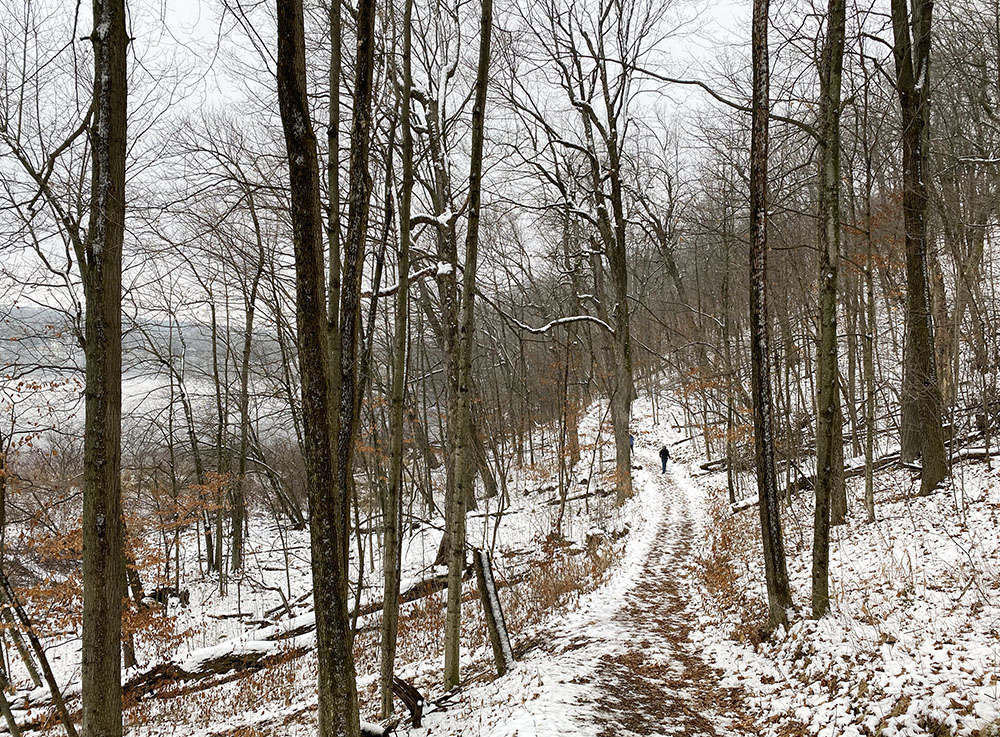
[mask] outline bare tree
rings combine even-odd
[[[125,176],[127,113],[126,25],[124,0],[95,0],[93,7],[94,28],[91,35],[95,59],[93,120],[90,131],[93,155],[90,218],[84,253],[77,256],[83,279],[86,307],[85,338],[86,374],[86,406],[84,448],[83,568],[84,576],[82,699],[82,729],[84,737],[116,737],[122,734],[121,678],[122,584],[125,578],[121,491],[121,279],[125,208]]]
[[[350,625],[347,608],[349,521],[349,491],[343,479],[351,470],[337,467],[341,445],[336,426],[326,316],[319,176],[316,140],[309,113],[306,78],[304,24],[301,0],[278,0],[278,97],[287,150],[291,191],[291,215],[295,250],[298,341],[307,476],[317,638],[319,713],[319,735],[355,737],[360,733]],[[373,24],[373,2],[361,2],[358,17],[369,20],[366,30]],[[370,61],[372,40],[368,37],[366,52]],[[359,32],[359,47],[364,41],[363,32]],[[366,139],[354,143],[366,148]],[[350,333],[356,346],[356,328]],[[356,110],[356,117],[371,114]],[[358,294],[349,295],[356,305]]]
[[[392,681],[394,674],[398,627],[402,545],[401,540],[403,449],[405,386],[408,353],[409,259],[411,233],[410,214],[414,178],[411,112],[412,100],[411,96],[412,76],[411,69],[413,0],[405,0],[402,24],[402,73],[398,84],[400,112],[402,178],[398,207],[400,241],[397,267],[398,283],[396,298],[391,396],[390,477],[383,510],[384,518],[383,571],[384,585],[380,683],[382,717],[388,718],[393,712]]]
[[[445,688],[451,688],[459,684],[462,579],[465,566],[466,500],[473,492],[476,462],[471,414],[471,404],[473,384],[472,369],[473,348],[475,344],[475,302],[481,210],[484,135],[487,95],[490,70],[493,0],[482,0],[481,9],[479,56],[472,119],[467,228],[465,243],[466,252],[462,280],[460,321],[457,332],[456,398],[454,423],[458,429],[454,446],[455,486],[449,517],[448,598],[445,638]]]
[[[929,495],[948,474],[948,464],[945,452],[941,395],[937,374],[934,344],[934,330],[928,279],[929,268],[927,252],[927,144],[929,133],[930,96],[930,64],[932,0],[892,0],[893,52],[896,71],[896,84],[902,118],[902,165],[906,268],[906,335],[902,394],[901,451],[904,460],[922,459],[920,494]]]
[[[769,609],[769,625],[774,628],[787,624],[787,610],[792,604],[783,548],[778,490],[774,461],[774,419],[771,380],[771,353],[768,335],[767,262],[769,89],[768,26],[768,0],[754,0],[752,28],[752,130],[750,161],[750,315],[751,371],[755,443],[755,460]]]
[[[822,617],[829,608],[829,541],[832,499],[844,495],[843,447],[837,319],[841,221],[840,216],[840,130],[841,84],[846,16],[846,0],[829,0],[826,36],[820,61],[819,150],[820,154],[819,209],[819,326],[817,394],[817,429],[816,496],[813,551],[812,592],[813,617]],[[843,522],[842,513],[837,521]]]

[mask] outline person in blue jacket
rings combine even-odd
[[[666,466],[670,456],[669,451],[667,445],[663,445],[659,452],[660,460],[661,458],[662,469],[661,473],[666,473]]]

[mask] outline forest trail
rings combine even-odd
[[[620,649],[602,656],[596,670],[597,716],[601,737],[620,735],[682,735],[700,737],[749,734],[748,723],[742,709],[740,691],[721,686],[718,672],[707,665],[691,643],[690,634],[696,623],[689,606],[686,573],[697,565],[693,557],[692,540],[696,530],[688,497],[685,468],[669,462],[666,474],[661,475],[656,450],[644,452],[637,448],[636,459],[646,467],[655,467],[647,483],[658,484],[664,512],[644,564],[632,587],[626,592],[622,606],[614,622],[622,637]]]
[[[533,638],[537,644],[528,651],[512,673],[463,692],[437,716],[433,714],[423,730],[410,730],[411,736],[512,737],[632,737],[638,736],[735,737],[755,733],[743,708],[741,690],[723,686],[721,674],[707,664],[690,638],[699,624],[691,581],[700,563],[696,560],[697,536],[702,534],[701,508],[703,492],[689,476],[686,464],[671,462],[663,475],[658,454],[661,442],[637,436],[632,468],[636,498],[627,503],[618,524],[629,527],[624,557],[614,565],[606,582]]]
[[[544,647],[546,666],[537,665],[538,683],[546,685],[522,707],[531,713],[523,720],[507,718],[505,731],[490,731],[490,735],[510,734],[516,724],[516,734],[538,737],[567,734],[607,737],[682,735],[693,737],[724,737],[751,733],[739,690],[721,686],[720,675],[703,660],[689,636],[698,623],[690,604],[690,573],[698,566],[692,544],[699,529],[697,491],[684,466],[670,461],[666,474],[660,474],[659,446],[636,440],[633,475],[637,494],[641,497],[643,521],[633,531],[635,547],[615,580],[625,582],[606,591],[548,634],[550,638]]]

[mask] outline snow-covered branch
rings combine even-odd
[[[521,330],[535,334],[544,334],[558,326],[581,322],[588,322],[598,325],[608,332],[614,334],[614,328],[606,322],[596,317],[589,315],[581,315],[569,316],[555,319],[539,327],[533,327],[519,320],[506,312],[480,292],[477,292],[481,299],[498,313],[503,318]]]

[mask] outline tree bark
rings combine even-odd
[[[121,678],[121,583],[125,578],[121,499],[121,279],[125,208],[125,177],[127,118],[127,45],[124,0],[95,0],[93,4],[94,92],[95,105],[91,133],[93,155],[90,216],[84,258],[80,260],[86,303],[85,334],[86,384],[83,495],[83,571],[84,583],[82,660],[82,730],[84,737],[119,737],[122,733]]]
[[[244,330],[240,369],[240,441],[237,471],[233,492],[232,543],[230,553],[231,569],[234,573],[243,569],[244,532],[247,514],[246,501],[247,466],[249,447],[250,423],[249,387],[250,363],[257,298],[266,259],[266,255],[254,198],[252,192],[247,192],[247,204],[254,228],[257,259],[251,281],[249,294],[245,294]]]
[[[384,506],[383,580],[384,588],[380,675],[381,713],[383,718],[391,717],[393,710],[393,683],[398,626],[401,565],[401,538],[404,407],[408,336],[410,215],[411,199],[414,184],[413,145],[411,122],[411,81],[412,0],[405,0],[402,37],[402,78],[400,82],[400,110],[402,179],[398,210],[400,233],[399,253],[397,262],[398,286],[396,298],[391,397],[390,469],[388,491]]]
[[[841,88],[846,14],[845,0],[829,0],[827,16],[827,35],[820,62],[819,150],[820,154],[819,228],[820,232],[819,268],[819,318],[817,410],[817,460],[812,571],[812,612],[814,618],[821,618],[829,610],[829,539],[831,519],[831,501],[836,494],[845,495],[843,465],[842,415],[839,394],[837,315],[838,280],[840,253],[840,122]]]
[[[350,473],[350,457],[339,459],[341,443],[334,433],[334,398],[330,387],[332,375],[324,284],[323,233],[316,140],[309,114],[306,79],[304,27],[302,0],[277,0],[278,55],[277,73],[279,105],[287,150],[291,192],[291,215],[295,256],[298,339],[304,433],[304,458],[306,466],[317,638],[319,723],[319,737],[357,737],[360,730],[350,627],[347,604],[349,523],[349,490],[344,480]],[[370,88],[370,66],[374,11],[370,0],[359,3],[359,89]],[[363,164],[367,164],[367,128],[352,140]],[[355,122],[369,114],[367,100],[361,93]],[[347,343],[356,347],[357,327],[354,323]],[[364,234],[364,222],[355,224],[353,235]],[[353,294],[355,307],[360,294]]]
[[[941,415],[942,411],[941,392],[937,376],[934,348],[934,332],[929,293],[926,225],[927,195],[926,175],[930,96],[929,66],[930,62],[932,0],[911,0],[909,10],[907,0],[892,0],[893,50],[896,72],[896,86],[901,106],[902,144],[903,206],[906,264],[906,333],[902,395],[901,444],[903,461],[922,460],[920,495],[929,495],[948,474]]]
[[[864,194],[865,252],[864,280],[865,292],[863,319],[863,351],[862,355],[865,391],[865,505],[868,522],[875,522],[874,479],[874,445],[876,429],[876,410],[874,356],[874,347],[877,329],[874,284],[874,248],[872,206],[872,194],[874,186],[872,151],[873,146],[869,138],[869,113],[870,109],[869,88],[869,76],[862,47],[859,51],[860,62],[864,77],[864,91],[861,127],[865,174]]]
[[[341,0],[330,0],[329,22],[330,26],[330,53],[328,82],[329,90],[329,106],[327,132],[328,148],[327,170],[328,202],[327,224],[328,234],[327,328],[331,355],[330,364],[332,397],[340,396],[339,376],[340,354],[339,312],[341,295],[341,234],[339,153],[340,145],[340,81],[342,66],[342,15]]]
[[[767,305],[767,219],[769,90],[768,29],[768,0],[754,0],[752,28],[752,112],[750,166],[750,268],[751,376],[755,439],[755,459],[769,608],[769,626],[773,628],[787,624],[787,610],[792,604],[784,555],[773,443],[773,405],[771,383],[771,359]]]
[[[474,310],[481,210],[481,187],[486,101],[488,88],[492,29],[492,0],[482,0],[479,55],[471,127],[471,150],[465,263],[462,280],[461,320],[458,331],[457,399],[455,425],[458,429],[455,439],[455,484],[449,521],[448,591],[445,633],[445,664],[444,685],[447,690],[460,684],[459,654],[460,646],[462,577],[465,561],[465,531],[466,498],[472,491],[467,485],[474,483],[475,474],[467,472],[475,465],[475,451],[471,429],[472,357],[475,340],[475,317]]]

